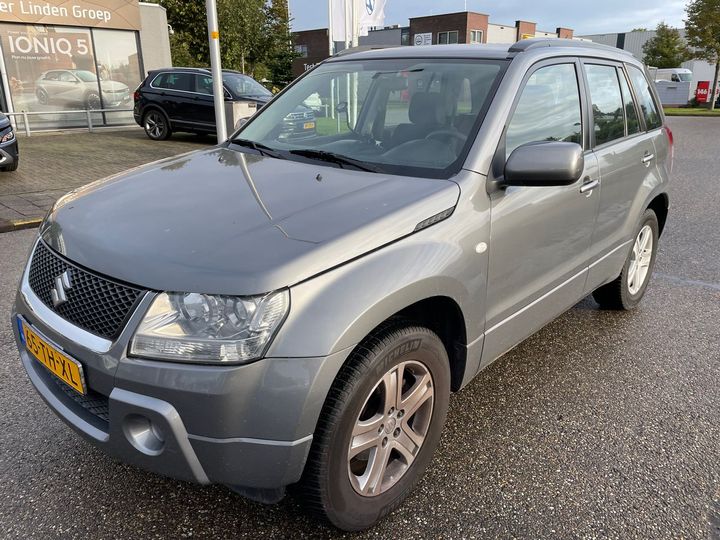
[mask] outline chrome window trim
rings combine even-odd
[[[149,85],[152,89],[162,91],[169,91],[173,92],[197,95],[206,96],[213,96],[213,93],[210,94],[198,92],[165,88],[159,87],[154,85],[155,80],[162,75],[170,73],[178,74],[201,75],[211,76],[212,75],[202,73],[182,71],[162,71],[157,74],[150,83]],[[233,96],[230,93],[223,85],[224,92],[224,96],[229,99],[234,100]]]

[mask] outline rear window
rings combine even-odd
[[[628,67],[628,73],[638,101],[643,116],[645,120],[646,128],[649,130],[661,127],[662,121],[658,109],[651,92],[648,81],[644,73],[638,68],[632,65]]]
[[[194,82],[193,75],[188,73],[163,73],[154,79],[152,86],[159,88],[180,91],[194,91]]]

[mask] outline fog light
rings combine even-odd
[[[156,456],[162,452],[165,444],[164,436],[161,429],[147,417],[137,414],[132,414],[125,417],[123,424],[123,430],[128,441],[139,451],[147,455]]]

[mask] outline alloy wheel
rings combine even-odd
[[[348,453],[348,472],[351,483],[356,492],[364,496],[376,496],[390,489],[402,478],[414,461],[423,445],[431,422],[434,399],[434,388],[432,376],[424,365],[416,361],[408,361],[396,365],[384,374],[367,397],[353,428]]]
[[[146,116],[145,125],[144,127],[147,133],[153,138],[158,139],[162,137],[164,133],[165,127],[164,120],[160,114],[155,112],[151,112]]]
[[[632,249],[630,264],[627,276],[627,283],[630,294],[634,295],[639,292],[647,279],[653,251],[653,233],[650,225],[645,225],[639,232]]]

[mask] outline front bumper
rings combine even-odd
[[[6,143],[0,144],[0,168],[4,168],[12,165],[18,161],[19,157],[19,151],[17,139],[16,138]]]
[[[350,351],[344,351],[328,357],[300,358],[269,358],[243,366],[211,366],[185,365],[129,358],[126,354],[128,340],[153,296],[144,299],[118,339],[110,343],[68,323],[44,305],[29,287],[26,270],[12,314],[12,323],[22,363],[38,393],[56,414],[82,436],[116,458],[144,469],[174,478],[206,484],[219,483],[242,488],[273,490],[297,482],[301,477],[312,440],[312,434],[332,378]],[[18,315],[67,355],[82,363],[92,405],[72,393],[25,349],[17,324]]]

